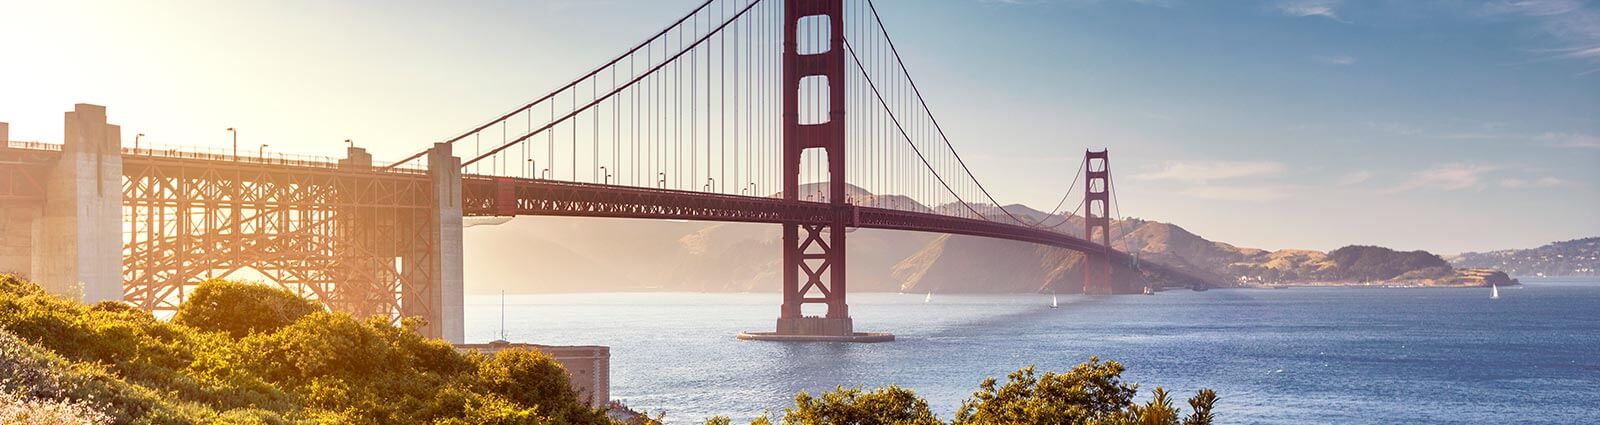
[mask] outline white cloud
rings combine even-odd
[[[1492,17],[1517,16],[1533,19],[1538,27],[1560,45],[1554,48],[1540,49],[1535,51],[1546,54],[1545,59],[1577,60],[1600,66],[1600,11],[1590,7],[1582,0],[1496,0],[1485,3],[1480,10],[1483,15]],[[1579,74],[1584,75],[1600,72],[1600,68],[1595,68]]]
[[[1339,0],[1278,0],[1275,5],[1278,11],[1288,16],[1301,17],[1323,17],[1340,22],[1348,22],[1341,18],[1338,12]]]
[[[1548,146],[1564,148],[1577,148],[1600,149],[1600,136],[1586,134],[1570,133],[1562,133],[1548,132],[1535,137],[1539,140],[1545,142]]]
[[[1334,65],[1351,65],[1357,63],[1358,59],[1354,57],[1345,55],[1334,55],[1332,56],[1321,56],[1313,57],[1314,60],[1327,64]]]
[[[1563,186],[1567,181],[1553,177],[1543,177],[1538,179],[1528,180],[1513,178],[1504,179],[1499,182],[1500,187],[1511,188],[1545,188]]]
[[[1578,0],[1496,0],[1484,3],[1483,8],[1486,13],[1493,14],[1521,14],[1531,16],[1555,16],[1575,11],[1583,8],[1583,2]]]
[[[1363,170],[1359,170],[1357,171],[1349,172],[1340,177],[1337,182],[1339,186],[1351,186],[1363,183],[1371,179],[1375,175],[1371,171]]]
[[[1134,179],[1145,180],[1160,180],[1197,183],[1205,183],[1210,181],[1254,177],[1262,177],[1279,175],[1285,172],[1287,167],[1282,163],[1274,161],[1238,161],[1216,160],[1184,160],[1182,161],[1163,161],[1158,170],[1135,175]]]
[[[1282,188],[1266,186],[1198,186],[1181,190],[1180,194],[1191,197],[1201,199],[1229,201],[1258,202],[1264,202],[1282,199],[1288,196],[1288,192]]]
[[[1457,190],[1480,187],[1484,175],[1501,167],[1488,165],[1461,163],[1452,163],[1439,165],[1428,169],[1411,173],[1408,179],[1395,187],[1390,188],[1388,192],[1397,192],[1428,188],[1448,190]]]

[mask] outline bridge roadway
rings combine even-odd
[[[1065,233],[1002,222],[866,206],[846,205],[842,211],[825,202],[787,201],[781,198],[731,195],[680,190],[465,174],[462,178],[462,211],[464,216],[558,216],[681,220],[781,224],[786,223],[828,225],[836,214],[845,214],[850,227],[954,234],[1021,241],[1089,253],[1107,252],[1103,246]],[[290,174],[306,177],[364,177],[398,182],[412,180],[425,185],[430,177],[425,171],[394,168],[382,171],[342,169],[337,162],[283,159],[150,149],[123,149],[124,172],[136,175],[146,168],[160,168],[173,175],[214,173],[221,169],[248,174]],[[43,190],[29,190],[28,186],[43,186],[44,169],[60,155],[60,145],[14,143],[5,159],[13,171],[5,173],[0,188],[0,200],[17,201],[43,200]],[[1112,249],[1112,261],[1126,263],[1132,256]]]
[[[1104,252],[1104,247],[1087,240],[1059,232],[1002,222],[874,207],[847,205],[844,211],[833,211],[834,207],[826,202],[788,201],[774,197],[743,196],[689,191],[469,174],[462,176],[463,216],[560,216],[682,220],[781,224],[786,222],[816,225],[830,224],[834,214],[845,214],[851,227],[955,234],[1021,241],[1085,252]],[[179,150],[125,148],[122,155],[124,172],[131,176],[144,174],[152,168],[173,176],[226,172],[230,173],[294,175],[303,181],[308,178],[361,177],[383,181],[428,183],[427,171],[393,168],[384,171],[343,169],[338,162],[189,152]],[[40,176],[48,164],[58,160],[60,144],[23,144],[14,142],[12,160],[30,172],[19,174],[6,173],[9,177]],[[42,200],[43,191],[29,191],[22,182],[7,185],[0,192],[0,200]],[[1128,255],[1113,251],[1113,259],[1129,259]]]
[[[821,202],[789,201],[779,198],[730,195],[677,190],[532,179],[467,175],[463,177],[463,214],[469,216],[497,216],[530,215],[684,220],[779,224],[788,223],[823,225],[830,224],[835,214],[845,214],[851,227],[955,234],[1013,240],[1058,247],[1081,252],[1103,252],[1106,248],[1087,240],[1058,232],[1008,223],[919,212],[861,206],[846,205],[843,211],[835,211],[831,204]],[[1129,255],[1113,251],[1113,260],[1129,260]]]

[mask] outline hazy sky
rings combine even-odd
[[[1352,242],[1448,252],[1531,246],[1600,232],[1600,3],[1576,0],[1199,1],[1195,0],[878,0],[887,25],[954,142],[1000,201],[1051,207],[1086,147],[1110,147],[1122,209],[1128,215],[1177,223],[1203,236],[1248,247],[1331,249]],[[97,2],[0,0],[0,121],[12,122],[12,139],[60,141],[62,113],[78,102],[108,105],[111,120],[155,145],[227,147],[226,127],[239,127],[242,149],[339,156],[348,138],[391,160],[421,149],[531,99],[623,51],[699,3],[694,0],[472,2],[314,1],[214,2]]]

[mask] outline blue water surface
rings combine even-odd
[[[1129,369],[1124,379],[1141,384],[1141,401],[1159,384],[1183,398],[1206,386],[1219,392],[1220,424],[1559,423],[1600,423],[1600,281],[1534,281],[1520,288],[1503,288],[1497,301],[1483,288],[1370,289],[1336,288],[1248,289],[1162,292],[1154,296],[1060,296],[1061,308],[1050,309],[1048,295],[976,295],[914,294],[852,294],[850,308],[858,330],[893,332],[899,340],[881,344],[739,342],[733,335],[742,330],[771,330],[778,310],[779,294],[639,293],[529,294],[506,296],[505,333],[511,341],[551,344],[594,344],[611,346],[611,396],[641,410],[666,412],[669,423],[696,423],[715,414],[746,420],[768,409],[780,414],[798,391],[818,392],[839,386],[902,384],[926,398],[940,417],[947,420],[983,379],[1033,364],[1043,369],[1064,370],[1093,356],[1120,361]],[[467,337],[470,342],[488,341],[501,335],[499,295],[468,297]]]

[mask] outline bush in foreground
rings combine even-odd
[[[1049,371],[1039,376],[1031,366],[1010,374],[1006,383],[1000,386],[993,378],[985,380],[978,391],[958,411],[952,424],[1130,424],[1153,425],[1209,425],[1216,397],[1213,391],[1204,388],[1188,401],[1194,411],[1180,421],[1179,414],[1164,389],[1157,386],[1150,401],[1140,405],[1133,401],[1138,385],[1122,383],[1120,376],[1125,368],[1116,361],[1101,362],[1095,357],[1060,375]]]
[[[578,402],[560,365],[544,354],[519,350],[502,351],[493,357],[461,354],[447,343],[418,335],[415,321],[396,326],[381,318],[362,320],[343,313],[333,313],[284,291],[254,285],[216,281],[203,283],[170,323],[158,320],[148,313],[116,302],[86,306],[47,294],[36,285],[0,275],[0,377],[0,412],[4,423],[329,423],[378,424],[403,423],[608,424],[604,413]],[[16,416],[18,412],[48,412],[49,416]]]
[[[991,377],[980,384],[980,389],[960,407],[950,425],[1211,425],[1216,394],[1205,388],[1188,400],[1192,413],[1182,416],[1164,389],[1157,387],[1148,403],[1134,403],[1138,385],[1122,383],[1120,376],[1124,369],[1120,363],[1092,358],[1066,372],[1037,374],[1031,366],[1010,374],[1003,386]],[[944,424],[929,411],[927,402],[908,390],[892,385],[868,391],[857,388],[839,388],[814,397],[802,392],[795,399],[795,405],[785,409],[780,422],[785,425],[923,425]],[[708,419],[706,425],[730,425],[731,421],[724,416]],[[753,421],[751,425],[771,425],[771,419],[763,417]]]

